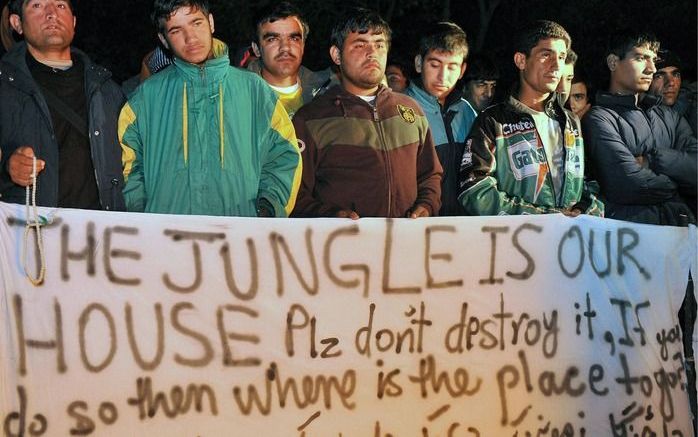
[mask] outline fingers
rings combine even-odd
[[[408,213],[408,217],[413,219],[418,218],[424,217],[428,217],[430,216],[429,212],[425,207],[421,206],[416,206],[412,211]]]
[[[581,210],[577,208],[572,208],[574,209],[564,209],[561,211],[563,215],[574,218],[575,217],[579,216],[582,212]]]
[[[360,218],[358,214],[355,211],[351,210],[341,210],[337,212],[336,217],[341,218],[349,218],[353,220],[357,220]]]
[[[14,154],[17,154],[25,157],[32,158],[36,155],[34,153],[33,148],[32,148],[28,146],[21,146],[15,150]]]
[[[32,181],[33,165],[34,152],[32,148],[27,146],[23,146],[15,150],[8,160],[8,171],[13,182],[18,185],[25,187],[31,185]],[[36,167],[37,169],[37,174],[45,168],[45,161],[38,159]]]

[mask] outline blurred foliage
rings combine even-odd
[[[465,28],[473,48],[479,45],[499,64],[503,80],[499,92],[507,92],[508,85],[515,77],[510,44],[514,30],[522,22],[535,19],[552,19],[563,25],[572,36],[574,49],[580,56],[579,62],[599,86],[605,83],[606,70],[603,58],[606,41],[615,29],[632,25],[651,30],[661,39],[662,46],[676,51],[685,63],[685,75],[695,80],[697,43],[697,2],[693,0],[662,1],[658,0],[447,0],[359,0],[351,2],[327,0],[304,0],[298,2],[311,26],[310,37],[306,47],[305,64],[314,69],[324,68],[329,64],[328,46],[331,27],[337,17],[350,7],[359,6],[375,8],[390,22],[394,32],[392,54],[403,58],[410,64],[420,36],[419,30],[427,23],[448,18]],[[150,0],[83,1],[77,4],[78,30],[76,45],[89,53],[98,62],[112,70],[117,80],[123,80],[139,71],[142,57],[156,46],[156,35],[149,17],[152,4]],[[252,18],[258,9],[267,5],[270,0],[210,0],[216,24],[216,36],[229,44],[232,52],[247,45],[254,34]],[[498,3],[483,41],[477,41],[482,25],[481,7]]]

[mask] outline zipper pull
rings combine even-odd
[[[373,106],[373,120],[376,122],[380,121],[379,120],[377,109],[377,106]]]

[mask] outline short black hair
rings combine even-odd
[[[8,4],[8,9],[10,14],[19,15],[23,19],[23,6],[30,0],[10,0]],[[74,12],[73,5],[71,0],[66,0],[72,12]]]
[[[210,8],[208,0],[155,0],[151,17],[154,25],[159,33],[164,33],[166,23],[175,12],[180,8],[189,7],[193,11],[201,11],[208,17],[210,10]]]
[[[565,41],[568,50],[571,45],[571,38],[567,31],[559,24],[553,21],[545,20],[537,20],[526,24],[517,31],[515,38],[515,42],[514,53],[519,52],[529,56],[532,50],[541,40],[550,39],[561,39]]]
[[[389,45],[391,40],[392,32],[389,25],[377,12],[363,8],[351,8],[334,25],[331,34],[331,44],[342,50],[345,40],[349,33],[356,32],[361,34],[365,34],[371,32],[384,34]]]
[[[473,54],[468,64],[463,81],[467,83],[467,82],[475,80],[480,81],[482,80],[487,81],[495,81],[499,80],[499,71],[496,64],[486,55],[479,53],[477,54]]]
[[[655,53],[659,53],[660,43],[656,36],[650,32],[642,30],[628,28],[624,28],[616,32],[611,36],[607,50],[606,55],[614,54],[623,60],[625,55],[634,48],[639,47],[646,47]]]
[[[424,58],[432,50],[457,54],[462,54],[465,61],[468,55],[469,47],[466,34],[464,30],[456,24],[451,22],[439,22],[432,25],[423,33],[419,43],[419,54]]]
[[[578,65],[575,65],[574,72],[574,76],[572,80],[572,85],[579,83],[583,83],[587,90],[587,101],[593,105],[595,97],[595,91],[594,84],[590,79],[585,69]]]
[[[303,40],[306,40],[310,30],[309,26],[301,12],[295,5],[288,1],[282,1],[280,2],[275,2],[259,10],[255,16],[254,19],[255,26],[253,40],[259,42],[259,30],[262,25],[266,23],[273,23],[278,20],[285,19],[291,17],[297,17],[301,24],[303,33]]]
[[[657,70],[668,67],[674,67],[680,71],[683,70],[683,65],[680,59],[677,54],[669,50],[660,50],[658,53],[658,57],[655,63]]]
[[[585,70],[580,66],[575,66],[574,71],[574,76],[572,80],[572,84],[579,83],[583,83],[586,85],[587,89],[591,88],[591,83],[587,75]]]
[[[386,65],[386,70],[388,66],[394,66],[400,69],[403,74],[406,78],[410,78],[411,74],[410,64],[404,60],[404,58],[398,55],[391,55],[388,59]]]
[[[565,63],[567,65],[575,65],[578,59],[578,55],[570,48],[569,48],[566,56]]]

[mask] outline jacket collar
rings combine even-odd
[[[428,93],[424,88],[421,79],[419,78],[411,82],[408,88],[413,95],[417,97],[420,102],[428,103],[433,109],[444,110],[458,110],[454,107],[462,100],[462,90],[460,87],[456,86],[447,97],[443,109],[437,99],[437,98]]]
[[[630,94],[632,95],[615,94],[599,91],[596,96],[596,104],[603,106],[618,106],[633,109],[641,109],[646,110],[658,105],[662,102],[662,97],[647,93],[640,95]]]
[[[336,85],[327,90],[327,91],[324,95],[330,96],[334,99],[348,100],[364,102],[361,98],[345,90],[341,85]],[[376,96],[376,100],[382,99],[386,97],[392,93],[390,89],[382,84],[380,84]]]
[[[560,104],[558,95],[559,94],[553,91],[544,103],[543,110],[550,118],[557,119],[564,118],[564,110]],[[525,106],[518,99],[518,93],[514,93],[510,94],[507,104],[513,107],[517,111],[521,113]],[[528,107],[527,111],[531,111]]]
[[[38,87],[32,77],[26,62],[27,46],[25,41],[19,41],[12,48],[2,59],[3,71],[8,64],[15,71],[4,71],[3,73],[9,74],[13,81],[17,81],[17,86],[33,92],[39,92]],[[75,58],[79,58],[84,67],[85,74],[86,92],[91,95],[92,88],[96,87],[105,82],[111,78],[111,73],[106,69],[93,63],[85,53],[75,47],[71,47],[71,56]]]
[[[228,48],[226,44],[217,39],[213,39],[213,58],[204,62],[201,66],[189,63],[174,56],[174,66],[189,79],[199,78],[203,75],[207,78],[215,80],[222,78],[227,74],[230,65]]]
[[[544,111],[547,116],[555,120],[557,120],[560,125],[562,132],[564,132],[570,122],[568,115],[572,113],[561,107],[559,103],[558,93],[553,92],[546,101],[544,105]],[[527,114],[528,117],[531,117],[528,112],[530,108],[525,110],[526,106],[517,99],[515,94],[511,94],[505,104],[515,111],[515,112]],[[574,128],[571,124],[570,129]]]

